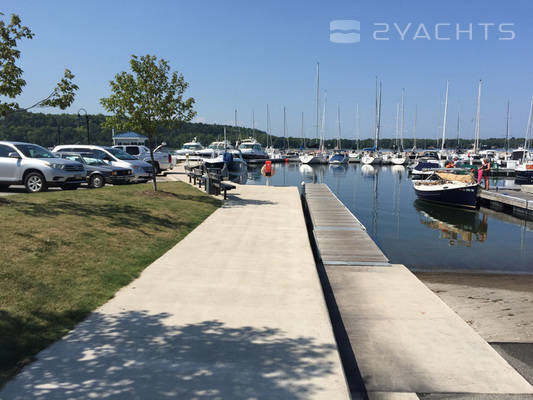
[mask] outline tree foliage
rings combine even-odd
[[[34,34],[29,27],[22,25],[21,19],[18,15],[12,14],[8,24],[5,20],[0,20],[0,96],[4,96],[10,99],[14,99],[21,94],[23,89],[26,85],[26,81],[22,78],[23,70],[17,64],[21,54],[20,50],[17,48],[18,42],[24,39],[32,39]],[[24,109],[27,110],[37,106],[43,106],[58,107],[63,110],[70,106],[74,100],[76,90],[78,90],[78,86],[73,83],[74,75],[70,70],[66,69],[63,78],[48,97],[37,102],[31,106]],[[10,101],[8,102],[0,102],[0,115],[5,116],[12,112],[22,110],[17,101]],[[0,16],[5,15],[0,12]]]
[[[154,165],[153,153],[154,141],[160,128],[175,125],[181,122],[190,121],[196,114],[193,108],[194,102],[193,98],[184,99],[184,93],[189,85],[178,71],[171,72],[167,61],[151,55],[137,56],[133,54],[130,61],[131,73],[122,71],[115,75],[115,79],[110,81],[111,93],[109,97],[101,99],[102,107],[113,114],[104,123],[105,127],[121,130],[131,130],[143,133],[148,137],[152,161]],[[156,190],[156,177],[154,172],[154,189]]]

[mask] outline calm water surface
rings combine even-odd
[[[307,183],[325,183],[366,227],[371,236],[393,263],[401,263],[415,270],[436,270],[533,274],[533,222],[526,222],[509,215],[482,208],[479,212],[431,204],[417,199],[406,169],[402,166],[371,166],[352,164],[346,166],[278,164],[270,183],[274,186],[298,185],[303,181]],[[247,184],[266,184],[266,179],[260,173],[260,167],[249,167]],[[490,184],[500,186],[513,184],[512,180],[494,180]]]

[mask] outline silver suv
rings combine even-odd
[[[23,184],[28,192],[33,193],[43,191],[52,186],[58,186],[65,190],[78,188],[80,184],[85,182],[86,176],[86,170],[82,164],[68,160],[58,158],[52,153],[43,147],[29,143],[0,141],[0,188],[4,189],[12,185]]]

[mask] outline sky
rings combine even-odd
[[[412,137],[416,110],[416,137],[436,138],[442,135],[445,86],[449,79],[449,102],[446,133],[448,138],[456,138],[459,112],[461,138],[473,138],[479,79],[482,83],[480,137],[505,137],[507,100],[511,102],[511,136],[524,138],[533,88],[533,54],[531,47],[533,36],[533,2],[529,0],[495,1],[480,0],[342,1],[242,1],[238,0],[156,1],[25,1],[3,0],[0,9],[6,16],[16,12],[35,34],[34,39],[20,42],[21,64],[27,85],[18,100],[23,107],[47,96],[66,68],[71,69],[80,88],[74,104],[65,112],[76,113],[83,107],[90,113],[105,112],[98,100],[110,94],[109,81],[120,71],[128,70],[130,55],[152,54],[167,59],[173,69],[181,72],[190,85],[186,94],[196,99],[197,122],[233,124],[236,109],[240,126],[252,126],[252,112],[258,129],[266,130],[266,105],[269,104],[272,134],[283,135],[283,106],[287,112],[288,135],[301,136],[301,113],[304,112],[304,133],[307,138],[316,136],[316,63],[320,62],[320,102],[322,110],[326,91],[326,138],[337,137],[337,107],[340,111],[341,137],[356,138],[356,104],[360,110],[360,138],[373,137],[376,75],[383,85],[382,137],[395,137],[397,105],[405,88],[405,120],[404,137]],[[359,20],[359,43],[337,43],[330,40],[330,24],[334,20]]]

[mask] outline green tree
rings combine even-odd
[[[21,94],[26,82],[22,77],[23,71],[17,64],[21,54],[17,47],[18,42],[23,39],[32,39],[34,35],[30,28],[22,25],[20,17],[12,13],[9,24],[0,19],[0,96],[4,96],[10,99],[14,99]],[[74,100],[76,90],[78,90],[78,86],[73,83],[74,76],[70,70],[65,69],[64,76],[54,89],[49,96],[26,108],[21,108],[16,101],[6,102],[0,102],[0,115],[5,116],[14,111],[27,110],[40,106],[58,107],[63,110],[70,106]],[[5,15],[0,12],[0,16]]]
[[[104,127],[125,130],[141,131],[149,138],[149,145],[152,164],[156,165],[153,156],[154,141],[159,129],[191,120],[197,113],[193,110],[194,98],[184,99],[183,95],[188,86],[182,75],[175,71],[171,73],[169,63],[163,59],[158,60],[156,56],[147,55],[139,57],[132,55],[130,65],[132,73],[122,72],[115,75],[115,80],[110,81],[112,95],[100,100],[103,107],[114,115],[108,117],[104,123]],[[154,167],[153,179],[154,190],[157,190],[156,172]]]

